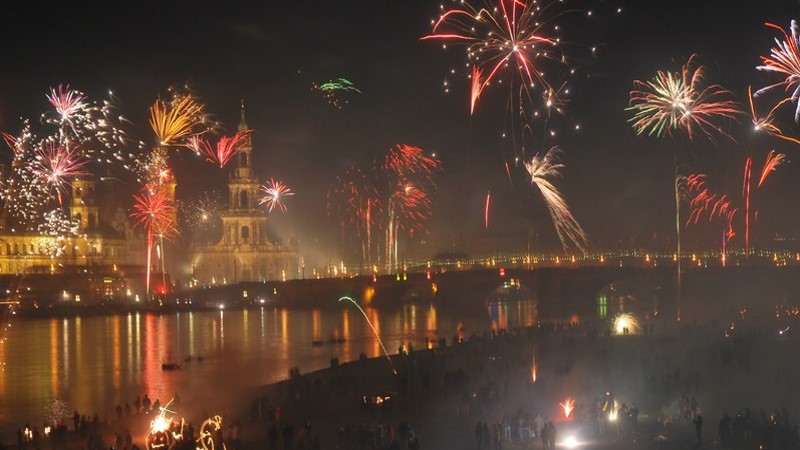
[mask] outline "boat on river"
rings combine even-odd
[[[173,362],[164,362],[166,363],[162,363],[162,370],[167,371],[171,371],[180,369],[181,365],[177,363]]]

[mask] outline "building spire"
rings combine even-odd
[[[239,131],[247,130],[248,128],[245,118],[245,110],[244,101],[242,98],[241,103],[241,111],[240,122],[238,127]]]

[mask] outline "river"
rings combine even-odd
[[[532,300],[490,302],[487,307],[467,310],[437,308],[434,304],[407,304],[389,311],[366,307],[363,314],[352,304],[330,309],[294,309],[269,307],[161,314],[139,312],[105,316],[34,318],[13,317],[5,330],[0,350],[0,440],[13,443],[15,431],[25,423],[41,426],[53,401],[59,399],[71,414],[74,409],[88,415],[112,413],[116,405],[134,404],[134,399],[145,394],[164,403],[176,394],[211,408],[226,407],[224,400],[234,398],[234,392],[287,379],[289,368],[296,367],[303,373],[329,367],[332,356],[344,362],[358,359],[362,352],[371,358],[384,356],[377,334],[388,352],[394,354],[402,344],[418,349],[442,338],[451,339],[460,332],[464,337],[493,328],[535,324],[538,314],[536,302]],[[182,366],[177,370],[162,370],[164,362],[176,362]]]

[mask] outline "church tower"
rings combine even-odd
[[[192,276],[195,282],[202,285],[226,284],[295,278],[298,270],[298,257],[296,248],[271,241],[267,233],[268,212],[259,202],[260,181],[252,166],[253,160],[253,149],[250,133],[244,139],[241,147],[229,164],[231,168],[228,184],[228,207],[221,215],[223,230],[221,239],[215,244],[193,246],[192,257]],[[246,121],[244,105],[242,101],[238,131],[250,130]]]
[[[258,196],[260,184],[252,168],[252,144],[249,134],[245,139],[234,160],[235,165],[228,182],[229,199],[228,203],[229,207],[222,215],[223,227],[223,243],[227,245],[242,246],[264,245],[268,243],[266,233],[267,213],[259,204]],[[245,117],[244,105],[242,101],[240,122],[238,128],[240,132],[248,129]]]

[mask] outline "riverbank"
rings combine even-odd
[[[791,427],[796,424],[798,394],[793,381],[800,370],[793,355],[794,340],[777,340],[758,330],[740,329],[731,339],[700,327],[684,327],[653,335],[600,336],[588,328],[540,326],[469,337],[431,350],[411,350],[406,354],[348,362],[307,374],[293,372],[287,380],[271,385],[252,388],[214,404],[205,404],[198,393],[181,393],[180,405],[174,406],[173,420],[194,424],[195,433],[204,418],[219,415],[223,418],[223,434],[228,448],[324,448],[410,448],[409,441],[413,435],[424,449],[477,449],[476,424],[485,422],[491,440],[498,436],[505,448],[541,448],[541,441],[530,437],[530,429],[536,429],[537,417],[555,424],[559,441],[574,433],[577,440],[605,448],[625,448],[655,444],[662,448],[684,448],[696,442],[695,431],[687,418],[696,413],[705,417],[704,446],[710,448],[717,437],[717,423],[724,414],[751,411],[754,424],[773,413]],[[100,419],[105,449],[124,425],[129,427],[133,444],[144,447],[144,436],[153,414],[134,414],[116,421],[113,413]],[[639,412],[637,423],[608,421],[609,410],[599,414],[593,407],[612,395],[618,412],[635,404]],[[86,440],[73,433],[68,448],[85,448]],[[566,404],[568,398],[574,399],[574,410],[567,419],[559,403]],[[208,390],[227,383],[223,380],[208,380]]]

